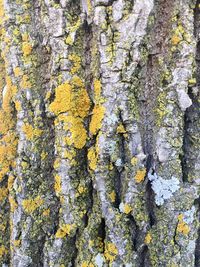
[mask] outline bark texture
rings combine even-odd
[[[0,0],[0,198],[0,267],[68,267],[72,266],[89,267],[117,266],[132,267],[200,267],[199,197],[200,189],[200,34],[200,0]]]

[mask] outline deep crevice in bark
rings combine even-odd
[[[139,259],[140,259],[138,266],[141,267],[151,267],[150,261],[149,254],[148,246],[145,245],[142,249],[142,251],[141,251]]]

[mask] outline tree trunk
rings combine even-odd
[[[200,267],[199,195],[200,175],[200,90],[200,0],[17,0],[0,0],[1,49],[0,64],[0,247],[0,266],[27,267],[68,267],[72,266],[89,267],[113,266],[138,267]]]

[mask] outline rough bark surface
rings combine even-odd
[[[200,0],[28,0],[0,0],[0,197],[0,266],[29,267],[66,267],[70,266],[93,267],[111,266],[140,267],[200,267],[199,197],[200,185]]]

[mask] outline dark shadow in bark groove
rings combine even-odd
[[[199,7],[200,3],[200,0],[196,0],[196,5],[194,9],[194,35],[197,39],[196,54],[196,64],[197,68],[196,73],[197,85],[199,88],[200,84],[200,39],[199,32],[200,34],[200,11]],[[200,227],[198,230],[198,236],[196,241],[195,254],[195,267],[199,267],[200,265]],[[193,96],[192,91],[189,91],[189,95],[193,102],[193,107],[195,102],[196,108],[196,110],[199,114],[200,117],[200,110],[199,108],[200,106],[197,100],[197,97]],[[194,204],[198,205],[198,218],[200,223],[200,197],[196,200],[195,200]]]
[[[138,267],[151,267],[149,253],[148,247],[145,245],[143,248],[141,253],[139,257],[139,262]]]
[[[106,231],[106,227],[105,220],[103,217],[101,220],[100,226],[99,224],[98,236],[102,238],[103,248],[103,253],[105,250],[105,245]]]
[[[200,265],[200,228],[199,226],[198,233],[198,237],[196,241],[195,254],[195,263],[194,267],[199,267]],[[195,200],[194,204],[198,205],[198,217],[200,222],[200,196],[199,198]]]

